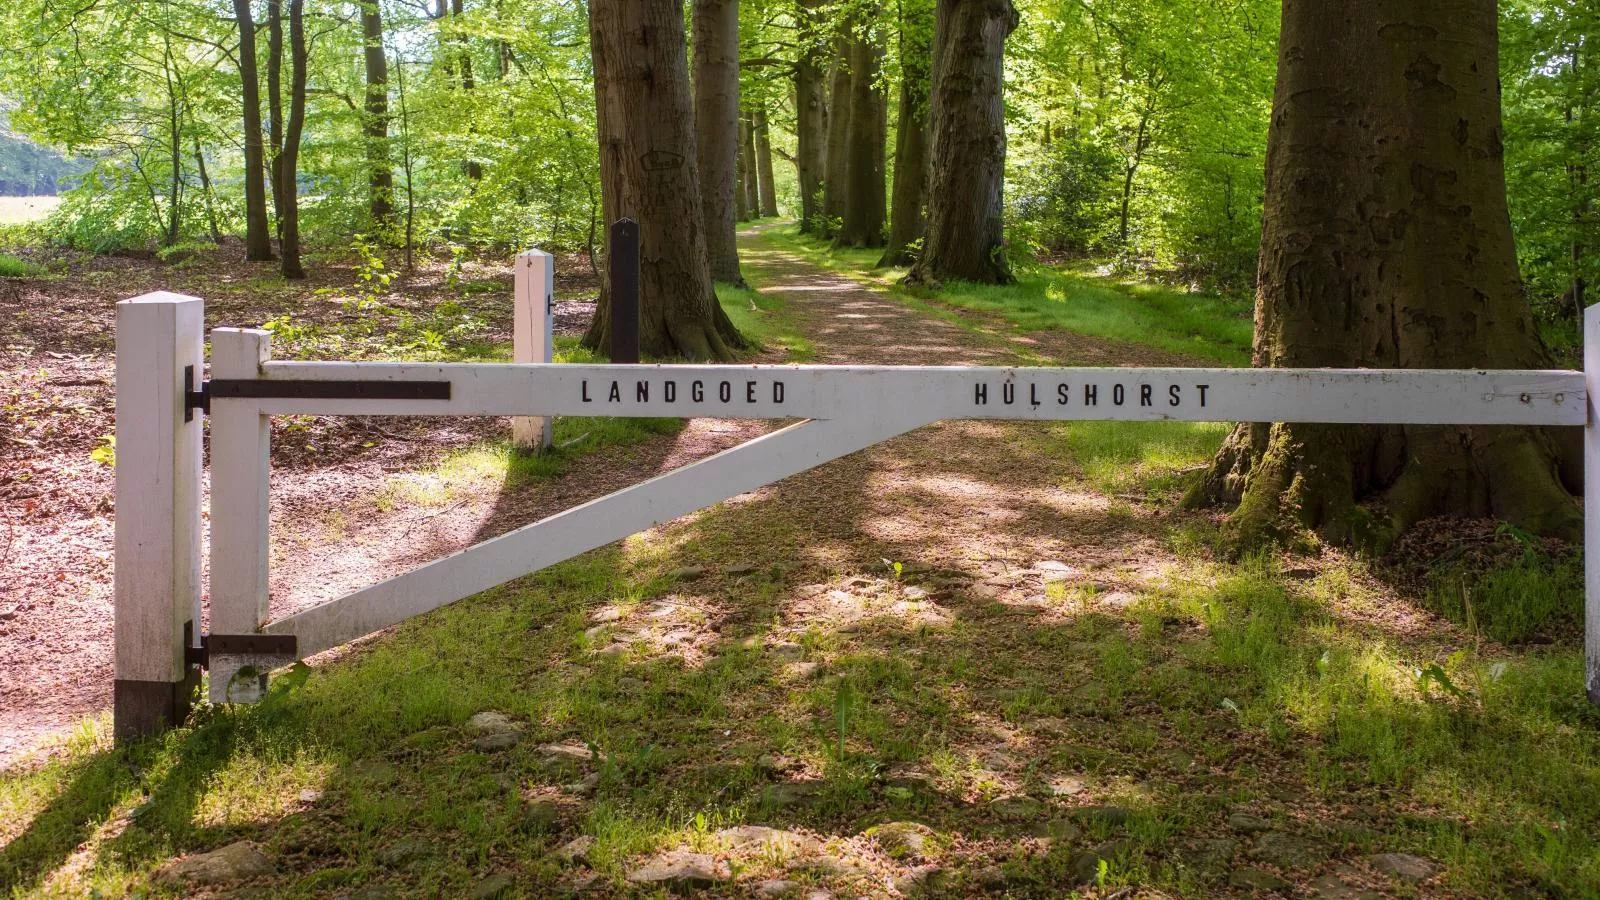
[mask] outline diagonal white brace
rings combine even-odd
[[[800,422],[692,464],[555,515],[346,596],[309,609],[266,626],[265,633],[297,635],[300,656],[307,656],[361,637],[667,521],[857,451],[936,420],[920,413],[902,411],[885,415]]]

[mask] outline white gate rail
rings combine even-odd
[[[200,417],[184,407],[209,402],[212,436],[211,636],[206,651],[213,701],[251,700],[262,682],[253,673],[344,643],[618,539],[941,419],[1267,421],[1342,423],[1587,426],[1587,479],[1600,480],[1600,443],[1589,398],[1600,394],[1600,306],[1586,312],[1586,371],[1516,371],[782,366],[446,364],[271,361],[268,332],[227,328],[212,331],[212,378],[202,394],[197,373],[200,300],[161,293],[118,304],[117,733],[128,737],[162,729],[182,714],[174,686],[190,673],[181,663],[198,599],[198,527]],[[268,417],[280,414],[363,415],[496,415],[547,417],[519,427],[519,441],[534,443],[554,415],[723,417],[803,420],[787,428],[275,622],[268,622]],[[1600,704],[1600,558],[1587,553],[1586,689]],[[1586,546],[1600,547],[1600,490],[1586,493]]]

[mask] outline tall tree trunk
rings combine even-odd
[[[817,11],[823,0],[799,0],[796,10],[799,46],[795,71],[796,136],[797,140],[796,165],[801,207],[800,229],[802,233],[811,233],[817,230],[826,160],[828,117],[825,95],[827,73],[825,68],[826,46],[819,41]]]
[[[279,223],[279,233],[281,264],[280,271],[286,279],[304,279],[306,275],[301,263],[298,224],[297,162],[304,127],[307,89],[308,50],[304,26],[304,0],[289,0],[289,43],[291,62],[289,112],[283,132],[283,143],[277,160],[278,190],[281,205]]]
[[[988,283],[1008,283],[1014,280],[1004,254],[1002,199],[1006,142],[1003,95],[1003,54],[1006,39],[1019,22],[1010,0],[937,0],[930,115],[933,129],[928,219],[924,251],[906,279],[914,283],[933,283],[954,279]]]
[[[182,158],[183,153],[181,124],[182,106],[173,68],[174,64],[170,34],[163,32],[164,43],[163,72],[168,98],[169,149],[171,161],[168,218],[164,244],[170,246],[177,244],[181,234]]]
[[[195,134],[193,138],[193,150],[207,216],[209,232],[212,242],[220,244],[223,239],[216,210],[214,190],[206,167],[204,154],[199,135]]]
[[[382,234],[387,234],[394,226],[394,194],[393,171],[389,150],[388,60],[383,42],[384,32],[379,0],[364,0],[361,9],[365,87],[363,114],[363,130],[368,168],[368,192],[369,212],[375,228]]]
[[[283,200],[279,168],[284,135],[282,84],[283,25],[283,0],[267,0],[268,29],[267,81],[268,122],[268,164],[275,222],[281,243]]]
[[[841,40],[836,42],[837,51],[829,74],[827,137],[823,187],[822,220],[817,231],[821,236],[832,237],[843,217],[847,187],[846,183],[849,157],[850,89],[851,82],[849,65],[844,53],[847,45]]]
[[[877,247],[884,245],[885,185],[886,102],[879,81],[882,51],[869,24],[858,29],[850,45],[850,118],[847,133],[848,152],[845,170],[846,193],[841,224],[834,246]]]
[[[753,118],[747,110],[742,116],[740,125],[741,147],[741,155],[744,162],[742,177],[743,203],[750,219],[758,218],[760,214],[759,187],[759,170],[755,152]]]
[[[735,129],[737,145],[736,150],[734,191],[735,217],[737,221],[742,222],[751,219],[754,213],[748,201],[747,183],[749,178],[751,162],[745,150],[747,136],[744,117],[740,115]]]
[[[748,344],[724,314],[713,291],[702,220],[693,111],[688,78],[682,4],[677,0],[589,0],[590,39],[596,90],[597,126],[605,222],[630,217],[640,225],[640,350],[652,356],[727,360]],[[609,335],[609,285],[605,285],[583,345],[595,349],[607,346]]]
[[[475,79],[470,44],[466,35],[458,32],[454,38],[457,69],[463,94],[469,97],[475,89]],[[482,179],[483,175],[482,165],[476,157],[475,127],[471,118],[472,112],[469,105],[467,111],[468,120],[467,133],[471,139],[468,143],[468,155],[462,164],[462,170],[474,185]],[[451,0],[451,14],[454,19],[459,20],[464,14],[464,0]],[[457,21],[456,28],[461,27]]]
[[[246,200],[247,260],[266,261],[273,259],[266,204],[264,153],[254,21],[249,0],[232,0],[239,33],[238,59],[242,85],[242,114],[244,130],[244,191]]]
[[[920,0],[902,0],[900,19],[900,58],[902,75],[899,96],[899,114],[895,153],[895,175],[891,201],[890,230],[885,250],[878,264],[883,267],[910,265],[916,260],[909,248],[923,236],[929,167],[929,103],[932,37],[931,7]]]
[[[1254,365],[1263,367],[1542,368],[1550,363],[1522,290],[1507,207],[1497,66],[1496,0],[1285,0],[1273,120],[1269,132],[1265,209],[1256,311]],[[1496,517],[1538,533],[1575,538],[1581,534],[1581,514],[1562,479],[1553,443],[1543,431],[1525,428],[1242,424],[1233,432],[1190,502],[1238,502],[1232,521],[1236,539],[1251,543],[1298,524],[1319,529],[1329,540],[1376,547],[1421,518],[1442,514]],[[1377,513],[1356,506],[1367,498],[1382,502]]]
[[[713,280],[743,285],[736,240],[737,205],[735,200],[739,139],[740,82],[739,73],[738,0],[693,0],[693,84],[698,163],[707,249]]]
[[[764,217],[774,217],[778,215],[772,150],[768,122],[764,104],[759,104],[754,109],[752,121],[754,130],[757,171],[759,183],[760,215]]]

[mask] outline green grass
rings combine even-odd
[[[719,283],[715,287],[718,298],[723,309],[740,332],[762,346],[783,348],[787,354],[786,362],[797,363],[811,362],[815,355],[815,347],[798,329],[784,311],[782,302],[757,290]]]
[[[1115,496],[1133,492],[1163,495],[1164,499],[1182,485],[1185,477],[1208,463],[1231,428],[1227,423],[1199,422],[1135,422],[1081,421],[1050,426],[1051,433],[1060,436],[1090,486],[1102,493]]]
[[[1250,300],[1176,291],[1159,286],[1096,275],[1067,267],[1017,266],[1018,283],[1001,287],[952,281],[932,293],[899,285],[904,269],[876,269],[879,250],[835,250],[786,228],[766,231],[761,239],[798,253],[815,263],[840,271],[908,300],[932,300],[953,308],[996,317],[1018,332],[1066,330],[1097,337],[1141,344],[1230,366],[1248,365],[1253,326]]]
[[[46,268],[9,255],[0,254],[0,278],[38,277],[46,273]]]
[[[1525,641],[1550,624],[1582,627],[1583,572],[1579,560],[1554,561],[1532,553],[1508,567],[1483,572],[1447,565],[1432,574],[1430,588],[1425,601],[1427,606],[1475,633],[1507,644]]]
[[[586,612],[608,603],[630,613],[681,591],[671,567],[708,556],[750,517],[719,510],[670,548],[637,542],[596,552],[409,623],[352,658],[279,682],[268,702],[254,708],[202,709],[189,727],[120,755],[105,748],[105,721],[86,727],[62,756],[38,769],[0,776],[0,886],[25,895],[139,892],[171,854],[247,838],[261,842],[284,867],[261,892],[296,898],[377,885],[409,895],[463,895],[489,872],[510,872],[523,894],[553,891],[562,869],[549,853],[579,833],[597,839],[589,858],[603,882],[619,885],[629,859],[658,847],[704,846],[710,831],[746,820],[848,836],[882,822],[911,819],[929,827],[936,855],[964,840],[1013,842],[1032,825],[994,821],[985,810],[1002,792],[982,761],[984,721],[1003,719],[1024,730],[1048,716],[1065,735],[1038,743],[1039,771],[1078,771],[1130,816],[1124,824],[1086,821],[1081,839],[1006,862],[1017,896],[1050,896],[1071,873],[1073,852],[1111,838],[1122,842],[1105,884],[1205,894],[1219,877],[1179,863],[1192,837],[1273,792],[1320,812],[1290,825],[1343,856],[1403,849],[1444,863],[1442,889],[1485,894],[1507,889],[1580,897],[1600,889],[1600,720],[1581,702],[1579,654],[1430,657],[1428,649],[1348,627],[1333,612],[1350,588],[1349,571],[1333,570],[1294,590],[1264,558],[1229,567],[1193,558],[1180,579],[1122,611],[1089,610],[1064,625],[1019,627],[978,620],[910,630],[887,617],[845,633],[818,626],[801,645],[798,657],[823,663],[825,677],[797,680],[759,643],[762,615],[784,578],[765,573],[726,591],[748,599],[712,655],[692,667],[672,657],[601,656]],[[463,723],[478,709],[500,709],[529,724],[530,738],[503,755],[474,751]],[[601,750],[593,795],[575,802],[558,789],[584,774],[576,764],[544,762],[534,745],[575,737]],[[777,754],[814,766],[821,776],[799,804],[780,801],[758,760]],[[932,773],[928,787],[899,787],[890,774],[909,765]],[[988,862],[943,856],[961,885]],[[1201,631],[1174,641],[1172,622],[1197,622]],[[1447,679],[1420,680],[1410,672],[1433,664]],[[1197,762],[1207,774],[1174,777]]]

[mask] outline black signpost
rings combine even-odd
[[[634,364],[640,361],[639,317],[640,289],[640,235],[638,223],[624,217],[611,225],[609,245],[610,306],[609,310],[610,362],[617,364]]]

